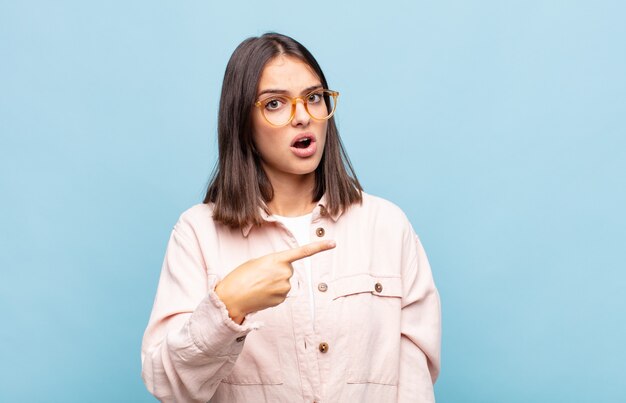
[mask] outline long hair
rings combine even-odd
[[[209,183],[204,203],[214,203],[214,219],[228,226],[242,228],[249,224],[261,225],[263,221],[260,208],[266,208],[266,203],[273,199],[273,188],[262,167],[260,158],[253,145],[251,111],[255,101],[259,81],[265,65],[272,59],[280,55],[293,56],[309,65],[318,76],[324,88],[328,88],[327,82],[319,65],[311,53],[297,41],[287,36],[275,33],[267,33],[261,36],[245,39],[234,51],[227,65],[222,87],[218,118],[218,133],[219,159]],[[333,116],[328,120],[326,139],[323,155],[315,173],[315,186],[311,201],[318,201],[324,194],[328,213],[335,214],[362,200],[362,188],[342,144]]]

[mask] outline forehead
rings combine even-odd
[[[268,61],[263,70],[259,81],[258,90],[260,92],[269,89],[276,89],[285,90],[290,92],[299,93],[302,89],[321,84],[320,80],[316,73],[308,64],[292,56],[280,55]]]

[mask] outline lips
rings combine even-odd
[[[297,156],[303,158],[309,157],[315,154],[317,147],[316,140],[315,136],[311,133],[303,133],[298,135],[292,140],[290,150]]]

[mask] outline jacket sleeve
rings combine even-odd
[[[401,317],[401,334],[398,402],[406,403],[411,402],[435,402],[433,386],[439,373],[440,365],[441,324],[440,300],[425,252],[418,237],[413,232],[412,236],[414,244],[410,248],[411,252],[407,256],[409,264],[405,265],[403,276],[403,299]]]
[[[206,402],[211,398],[222,379],[232,371],[235,362],[243,347],[245,335],[258,326],[245,320],[241,326],[231,320],[224,305],[214,292],[217,276],[208,274],[198,242],[190,225],[180,218],[171,234],[164,261],[152,312],[142,343],[142,376],[148,390],[162,402]]]

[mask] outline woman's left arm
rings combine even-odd
[[[410,252],[407,256],[407,263],[403,268],[403,298],[401,316],[401,337],[398,394],[398,402],[435,402],[433,386],[439,373],[440,365],[441,325],[441,312],[439,295],[434,283],[429,263],[419,238],[411,231],[414,243],[407,246]]]

